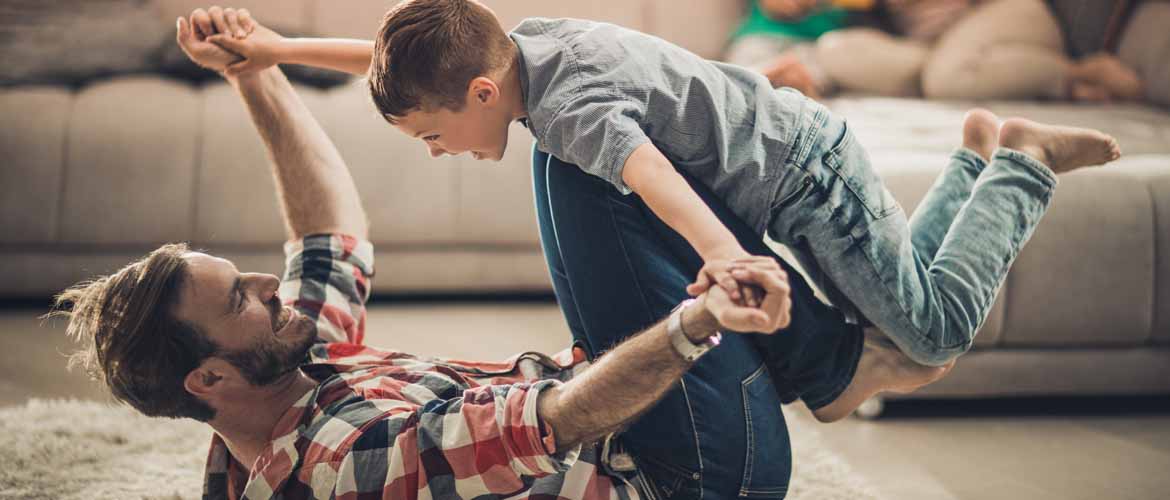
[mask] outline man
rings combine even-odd
[[[116,397],[148,415],[195,418],[216,430],[207,466],[204,498],[398,498],[503,496],[510,497],[623,498],[645,496],[784,496],[790,462],[779,395],[752,344],[736,331],[778,332],[769,363],[777,377],[793,379],[785,388],[847,410],[878,390],[919,385],[928,380],[878,346],[861,349],[859,328],[847,328],[797,279],[791,298],[785,272],[772,257],[747,259],[730,264],[735,280],[764,290],[759,307],[738,306],[717,286],[627,340],[630,324],[643,321],[643,315],[622,316],[623,286],[600,277],[596,291],[579,284],[571,310],[596,319],[593,307],[609,299],[618,322],[607,335],[592,318],[585,321],[587,345],[550,357],[528,353],[502,363],[461,363],[425,359],[362,345],[373,251],[357,190],[341,157],[276,67],[252,74],[226,77],[245,103],[269,151],[289,238],[285,277],[240,272],[231,262],[169,244],[114,274],[72,288],[60,295],[59,306],[71,306],[69,333],[90,345],[74,358],[97,372]],[[662,458],[680,428],[705,429],[727,417],[727,438],[717,451],[732,457],[721,469],[687,471]],[[548,194],[539,216],[560,227],[559,236],[589,240],[588,228],[574,229],[556,205],[597,187],[550,175],[539,180]],[[220,72],[237,57],[208,42],[180,19],[177,40],[195,62]],[[553,269],[573,278],[610,263],[574,254],[560,240]],[[719,390],[730,404],[678,407],[676,385],[696,385],[705,398]],[[681,268],[662,251],[644,247],[641,254],[662,258],[661,275],[673,280]],[[747,472],[738,488],[729,489],[722,476]],[[619,439],[602,439],[628,427]]]

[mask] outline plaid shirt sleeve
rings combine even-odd
[[[366,314],[365,305],[370,293],[370,281],[374,274],[373,245],[367,241],[350,236],[335,234],[316,234],[286,243],[284,247],[286,258],[285,272],[279,291],[284,303],[292,306],[300,312],[316,320],[318,342],[345,342],[359,344],[363,343]]]
[[[537,416],[537,401],[542,391],[561,382],[547,379],[533,384],[493,385],[468,389],[457,399],[432,401],[416,411],[390,414],[367,426],[338,466],[333,497],[344,500],[390,498],[402,500],[421,498],[472,498],[484,496],[511,496],[529,488],[533,479],[565,471],[578,459],[580,446],[556,455],[553,433]]]

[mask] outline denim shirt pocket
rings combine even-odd
[[[851,196],[861,203],[872,220],[882,219],[900,210],[899,204],[885,186],[877,172],[873,168],[867,152],[856,140],[850,128],[845,123],[841,138],[822,156],[822,161],[841,182]],[[837,197],[836,203],[847,203],[847,201]]]
[[[765,365],[761,366],[741,382],[741,386],[746,424],[746,448],[744,470],[739,496],[745,498],[783,498],[787,492],[791,471],[791,453],[786,425],[779,405],[775,387]]]

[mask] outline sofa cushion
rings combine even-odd
[[[59,227],[62,176],[64,171],[67,127],[73,104],[73,94],[63,87],[30,87],[0,92],[0,114],[3,118],[0,128],[0,157],[5,165],[0,170],[0,243],[49,243],[55,240]]]
[[[192,233],[196,154],[200,135],[200,96],[192,87],[164,79],[135,77],[118,79],[88,86],[77,94],[69,122],[62,199],[60,243],[123,245],[187,240]]]
[[[1122,36],[1118,50],[1119,57],[1128,65],[1134,68],[1143,79],[1146,91],[1146,97],[1149,101],[1170,108],[1170,32],[1167,28],[1170,24],[1170,2],[1144,2],[1136,8]]]

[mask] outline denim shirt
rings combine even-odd
[[[821,107],[794,90],[774,90],[765,77],[746,68],[707,60],[659,38],[611,24],[572,19],[527,18],[509,33],[519,49],[521,81],[528,116],[527,124],[537,141],[537,148],[606,180],[625,195],[631,192],[621,178],[626,159],[638,147],[650,141],[679,169],[688,172],[710,188],[759,234],[763,235],[771,207],[792,168],[791,147],[809,125],[808,110]]]

